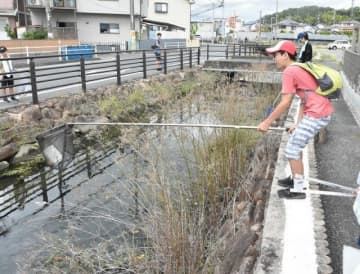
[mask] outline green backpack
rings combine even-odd
[[[296,62],[292,64],[298,66],[299,66],[311,74],[315,79],[319,85],[315,92],[330,99],[335,99],[339,98],[342,87],[342,80],[341,76],[339,72],[327,66],[319,64],[311,63],[312,62],[300,63]]]

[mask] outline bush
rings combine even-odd
[[[47,31],[40,29],[42,30],[37,30],[25,32],[23,35],[23,38],[26,39],[32,40],[39,39],[46,39],[48,36]]]
[[[12,39],[16,39],[17,38],[17,34],[16,30],[12,30],[8,24],[7,23],[4,27],[5,32],[7,33],[8,37]]]

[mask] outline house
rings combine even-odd
[[[154,39],[156,32],[161,31],[180,31],[184,32],[184,37],[189,39],[190,35],[190,20],[191,4],[194,2],[190,0],[148,0],[148,9],[147,16],[143,19],[143,23],[147,34],[147,38]]]
[[[47,29],[50,38],[65,39],[78,39],[83,42],[117,42],[123,40],[129,40],[130,36],[130,1],[104,0],[26,0],[26,7],[30,10],[33,27],[42,27]],[[134,0],[134,30],[138,32],[141,28],[140,26],[141,18],[141,5],[146,0]]]
[[[277,27],[277,32],[290,33],[296,33],[304,31],[304,29],[305,25],[302,23],[300,23],[290,19],[286,19],[277,23],[275,26]]]
[[[135,39],[135,35],[139,39],[149,39],[151,34],[160,31],[169,31],[180,30],[190,35],[190,0],[133,0],[133,16],[132,16],[131,0],[26,0],[26,7],[30,10],[32,21],[32,27],[40,27],[48,29],[49,38],[66,39],[77,39],[81,42],[87,42],[92,43],[99,42],[112,43],[127,40]]]
[[[10,38],[4,29],[7,24],[11,30],[16,32],[16,28],[20,26],[24,26],[26,21],[24,9],[24,0],[16,0],[18,1],[10,0],[1,0],[0,3],[0,40],[6,40],[10,39]]]

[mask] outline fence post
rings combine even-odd
[[[167,74],[167,51],[168,50],[164,49],[164,74]]]
[[[228,53],[229,49],[229,47],[227,44],[226,49],[226,59],[228,59],[229,51]]]
[[[197,58],[197,64],[200,65],[200,61],[201,49],[199,45],[198,49]]]
[[[239,56],[241,56],[241,44],[239,44]]]
[[[180,52],[180,68],[182,71],[184,67],[184,63],[183,60],[184,62],[183,57],[183,50],[181,47]]]
[[[30,56],[29,52],[29,48],[27,45],[26,50],[26,56],[29,57]],[[29,64],[30,59],[27,59],[27,64]]]
[[[40,173],[41,185],[42,194],[43,198],[43,201],[47,203],[48,201],[47,188],[45,172],[43,169]]]
[[[80,68],[81,76],[82,90],[85,94],[86,92],[86,82],[85,65],[85,60],[83,56],[84,55],[81,55],[80,62]]]
[[[58,45],[58,60],[61,61],[62,61],[62,52],[60,42]]]
[[[207,44],[207,60],[209,60],[209,44]]]
[[[235,42],[233,45],[233,57],[235,57],[236,50],[235,46]]]
[[[190,48],[189,51],[190,57],[189,55],[190,58],[189,63],[189,67],[192,68],[192,58],[193,60],[192,55],[192,48]]]
[[[119,52],[117,52],[116,57],[117,77],[117,85],[119,85],[120,87],[121,83],[121,71],[120,56]]]
[[[30,58],[30,76],[32,92],[32,96],[33,104],[38,104],[39,102],[37,93],[37,89],[36,76],[35,63],[33,59],[34,58]]]
[[[147,77],[147,68],[146,57],[146,53],[144,49],[142,56],[143,58],[143,79],[146,79]]]

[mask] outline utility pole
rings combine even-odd
[[[260,10],[260,14],[259,29],[259,34],[258,41],[260,44],[261,38],[261,34],[262,20],[262,10]]]
[[[133,49],[131,50],[136,49],[136,39],[135,28],[134,11],[134,0],[130,0],[130,39],[131,37],[130,41],[131,47],[129,48]]]
[[[213,25],[212,29],[213,31],[212,38],[213,36],[212,40],[212,43],[214,43],[216,34],[215,25],[215,3],[212,3],[212,20]]]
[[[354,0],[352,0],[351,11],[351,19],[353,22],[354,18]]]
[[[47,22],[48,34],[48,38],[50,38],[50,39],[54,37],[53,33],[51,19],[52,21],[52,16],[50,6],[50,2],[48,1],[46,1],[45,7]]]
[[[277,35],[278,23],[278,0],[276,0],[276,9],[275,24],[275,39],[277,39]]]

